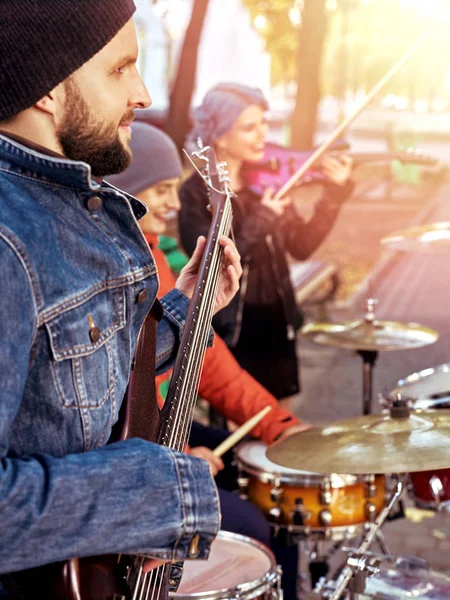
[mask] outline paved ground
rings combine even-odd
[[[450,262],[446,253],[440,255],[419,253],[393,255],[389,261],[385,257],[375,261],[371,272],[375,275],[372,290],[380,302],[376,315],[382,319],[419,322],[435,329],[441,338],[433,345],[420,349],[381,353],[374,372],[374,389],[373,412],[380,412],[376,397],[379,392],[389,392],[400,378],[428,367],[450,362]],[[361,415],[362,402],[362,360],[351,351],[315,345],[300,337],[299,342],[303,391],[295,402],[294,412],[300,417],[315,424]],[[433,569],[450,572],[450,514],[420,515],[425,518],[418,524],[406,518],[388,523],[382,528],[389,546],[394,555],[410,555],[425,558]],[[385,212],[383,218],[391,229],[408,225],[407,220],[416,221],[420,213],[429,222],[450,220],[450,182],[446,182],[434,192],[423,206],[417,205],[416,215],[393,208],[390,214]],[[348,302],[329,308],[332,321],[362,315],[362,303],[365,287],[361,286]],[[371,220],[377,211],[363,210],[357,202],[351,216],[363,223]],[[374,244],[378,231],[371,238],[369,229],[361,231],[360,245],[369,247]],[[404,500],[406,507],[413,507],[413,501],[405,493]],[[315,312],[309,312],[309,318],[315,319]]]

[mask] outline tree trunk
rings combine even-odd
[[[291,143],[294,148],[303,150],[312,148],[316,125],[318,104],[320,97],[320,68],[327,23],[325,4],[327,0],[305,0],[302,15],[302,26],[300,32],[299,57],[298,64],[298,83],[295,107],[292,115],[291,128]]]
[[[190,22],[186,32],[184,41],[180,56],[177,72],[170,95],[169,111],[165,125],[165,131],[174,141],[181,155],[187,135],[191,127],[190,108],[195,85],[198,49],[209,0],[194,0]]]

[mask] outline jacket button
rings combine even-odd
[[[147,300],[148,296],[148,290],[146,289],[142,289],[137,296],[137,302],[139,303],[143,303]]]
[[[97,210],[101,208],[103,203],[102,199],[98,196],[95,196],[88,199],[87,203],[87,207],[89,211],[92,211]]]
[[[190,558],[195,558],[199,553],[199,544],[200,536],[197,534],[192,538],[188,553]]]
[[[89,335],[92,342],[95,343],[99,341],[101,333],[99,328],[96,326],[94,326],[90,328]]]

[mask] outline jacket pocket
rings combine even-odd
[[[125,326],[125,292],[123,288],[119,288],[100,292],[79,305],[59,315],[46,323],[53,360],[52,365],[54,379],[57,393],[63,405],[69,408],[99,408],[105,403],[109,396],[113,395],[118,376],[115,358],[117,350],[115,336],[116,332]]]

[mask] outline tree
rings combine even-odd
[[[316,126],[318,104],[321,96],[320,85],[321,61],[326,31],[327,18],[325,9],[326,0],[304,0],[302,15],[302,26],[300,30],[300,40],[298,52],[297,73],[297,89],[295,105],[291,120],[291,145],[297,149],[307,149],[312,148]]]
[[[185,36],[179,60],[177,72],[171,92],[168,114],[165,126],[165,131],[174,141],[181,155],[186,138],[191,126],[190,115],[190,109],[195,83],[197,65],[198,49],[209,0],[194,0],[190,21]]]

